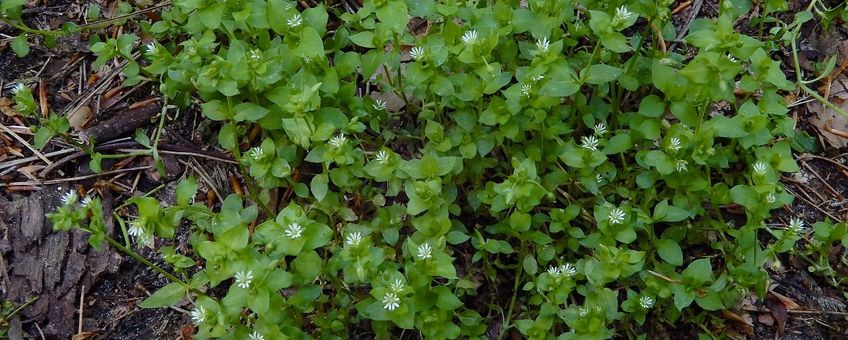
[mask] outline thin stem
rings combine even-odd
[[[506,334],[508,329],[511,327],[510,324],[516,301],[520,283],[520,279],[523,273],[523,266],[517,265],[516,267],[514,284],[513,289],[513,295],[511,299],[507,314],[505,318],[505,322],[503,323],[501,332],[498,337],[498,340],[503,339]],[[523,240],[521,243],[521,258],[523,258],[525,251],[525,245]]]
[[[199,295],[206,295],[202,292],[193,288],[186,282],[180,279],[174,275],[148,260],[109,236],[105,236],[105,240],[111,245],[131,257],[135,260],[141,263],[166,277],[169,281],[181,284],[192,292]]]

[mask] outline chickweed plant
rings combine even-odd
[[[440,1],[365,0],[359,9],[335,3],[304,8],[303,3],[283,0],[174,1],[157,22],[140,22],[143,33],[91,44],[101,66],[112,58],[130,58],[137,47],[143,60],[127,65],[129,78],[155,80],[171,104],[187,109],[198,102],[204,116],[220,125],[216,141],[239,161],[249,193],[229,196],[214,209],[193,201],[198,185],[191,177],[178,184],[176,204],[168,207],[151,197],[131,198],[138,215],[123,226],[125,244],[105,234],[100,201],[69,194],[66,204],[49,216],[57,230],[80,228],[91,232],[91,245],[108,242],[163,273],[172,281],[141,303],[141,307],[163,307],[189,300],[197,338],[248,339],[391,337],[413,332],[425,338],[475,338],[519,333],[526,338],[593,339],[646,336],[650,323],[698,323],[705,335],[722,327],[717,311],[734,308],[744,295],[765,296],[769,278],[764,264],[791,250],[805,227],[766,227],[770,212],[794,201],[779,181],[781,174],[799,170],[791,151],[807,148],[814,142],[806,133],[795,131],[784,95],[809,82],[787,80],[780,49],[793,49],[800,24],[815,17],[812,11],[801,11],[790,24],[771,16],[786,8],[785,0],[771,0],[764,32],[737,33],[737,20],[751,10],[750,2],[721,0],[717,17],[696,19],[680,42],[670,18],[671,0],[618,0]],[[158,247],[167,265],[164,269],[135,254],[134,247],[167,243],[181,226],[190,228],[190,253]],[[35,105],[24,88],[16,96],[19,105]],[[258,139],[248,138],[254,128],[262,131]],[[824,234],[818,244],[835,240]]]

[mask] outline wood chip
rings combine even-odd
[[[79,131],[83,130],[86,122],[91,118],[92,114],[92,110],[87,106],[81,106],[76,110],[70,113],[67,118],[68,118],[70,125],[74,130]]]

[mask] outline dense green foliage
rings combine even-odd
[[[645,334],[645,320],[705,322],[713,311],[731,308],[751,290],[764,297],[768,276],[764,264],[775,262],[777,253],[790,251],[805,229],[799,220],[787,228],[765,226],[770,211],[793,201],[778,180],[781,173],[799,170],[791,151],[813,143],[807,134],[795,132],[783,93],[796,87],[783,73],[777,50],[795,38],[792,31],[812,15],[805,11],[791,24],[764,16],[768,30],[759,38],[735,32],[735,21],[751,9],[748,1],[723,1],[717,19],[697,19],[682,42],[669,19],[671,0],[584,1],[549,0],[479,2],[374,0],[352,13],[340,6],[303,9],[286,0],[175,1],[160,21],[141,25],[155,39],[144,47],[142,65],[130,60],[124,71],[129,84],[146,77],[159,80],[161,92],[177,107],[187,108],[198,100],[205,117],[221,123],[217,142],[239,160],[251,193],[247,196],[229,195],[216,210],[192,201],[199,184],[192,178],[179,183],[176,206],[165,207],[149,196],[131,199],[139,214],[124,232],[139,244],[150,244],[157,237],[168,239],[185,220],[191,226],[193,254],[179,254],[172,246],[159,249],[176,274],[173,281],[141,304],[145,307],[167,306],[191,297],[198,338],[261,339],[350,337],[363,331],[381,338],[413,329],[426,338],[482,337],[488,331],[502,335],[514,328],[528,338],[592,339]],[[97,199],[79,205],[71,196],[51,218],[59,230],[81,227],[93,233],[92,244],[106,240],[98,212]],[[130,34],[91,45],[99,66],[116,57],[130,58],[138,37]],[[844,225],[825,224],[820,246],[845,239]],[[729,222],[725,207],[739,206],[746,213]],[[667,42],[683,45],[691,54],[664,51]],[[768,14],[786,9],[785,1],[770,1]],[[18,93],[20,105],[35,105],[26,89]],[[260,126],[262,136],[250,146],[249,131]]]

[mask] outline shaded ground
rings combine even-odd
[[[25,261],[23,254],[41,254],[49,251],[54,235],[47,224],[33,220],[30,225],[37,230],[24,250],[16,251],[15,235],[21,234],[24,209],[7,209],[0,218],[0,300],[8,298],[22,304],[27,296],[11,294],[13,287],[26,287],[28,293],[45,295],[12,320],[12,338],[67,338],[76,333],[80,339],[97,337],[107,339],[161,339],[190,338],[192,331],[186,312],[192,306],[147,310],[137,308],[137,303],[167,282],[157,273],[114,251],[96,252],[85,247],[83,235],[73,235],[55,256],[57,266]],[[39,95],[38,81],[44,82],[47,103],[52,111],[68,114],[85,107],[92,112],[86,126],[93,126],[116,114],[123,114],[132,105],[158,96],[151,85],[121,88],[114,64],[99,72],[91,72],[92,55],[85,53],[85,36],[62,40],[58,49],[44,49],[33,39],[33,52],[25,58],[16,58],[8,47],[6,35],[0,37],[0,82],[4,97],[13,83],[26,82]],[[783,256],[781,266],[772,268],[773,291],[797,304],[798,308],[789,311],[774,293],[763,303],[753,302],[729,315],[706,322],[715,333],[726,331],[730,337],[755,339],[844,339],[848,333],[848,308],[841,284],[826,276],[809,274],[809,260],[793,256]],[[163,178],[149,169],[123,172],[119,170],[151,165],[149,157],[137,157],[126,161],[104,163],[104,168],[120,171],[111,175],[61,183],[38,190],[39,186],[26,184],[44,168],[0,167],[0,183],[25,183],[1,187],[0,200],[6,208],[25,203],[41,206],[48,213],[58,202],[57,194],[70,189],[98,192],[115,208],[129,197],[163,187],[157,195],[165,202],[172,200],[174,180],[187,171],[205,174],[205,197],[214,205],[213,191],[220,198],[232,190],[227,180],[235,172],[221,163],[193,157],[169,156],[165,159],[171,175]],[[840,154],[844,149],[828,147],[816,158],[798,159],[803,171],[783,181],[799,198],[772,222],[785,224],[793,216],[802,217],[808,224],[829,217],[842,221],[846,216],[848,189],[848,171]],[[33,8],[26,17],[33,27],[54,29],[66,21],[82,22],[83,9],[91,2],[49,1],[50,6]],[[213,151],[208,135],[196,112],[190,112],[165,131],[165,142],[182,147]],[[694,16],[711,17],[717,13],[717,3],[708,0],[691,2],[674,17],[677,27],[686,27]],[[658,337],[686,339],[696,339],[701,329],[689,325],[676,328],[672,325],[652,324],[649,329]],[[86,157],[77,157],[58,166],[48,178],[66,178],[90,175]],[[0,164],[20,159],[15,153],[32,154],[13,139],[0,136]],[[848,274],[845,248],[834,247],[829,263],[843,277]],[[820,128],[805,122],[810,115],[802,104],[794,108],[801,128],[817,137]],[[804,46],[804,56],[820,61],[831,51],[816,51],[821,41],[811,38]],[[44,270],[41,277],[53,277],[52,286],[20,274],[22,269],[41,265]],[[480,291],[481,305],[498,299],[502,292]],[[18,126],[21,122],[0,114],[0,122],[8,126]],[[46,151],[60,151],[70,147],[56,140]],[[155,250],[145,249],[141,253],[148,258],[158,260]],[[15,34],[14,30],[0,23],[0,34]],[[115,2],[98,2],[107,14]],[[846,40],[841,27],[830,39]],[[148,133],[155,128],[155,124],[145,124],[141,128]],[[119,216],[131,216],[134,212],[117,209]],[[804,30],[813,35],[818,27],[812,25]],[[491,335],[501,327],[493,322]],[[15,129],[17,133],[29,137],[24,129]],[[27,277],[23,284],[9,282]],[[753,29],[741,23],[737,27]],[[52,157],[55,162],[65,156]]]

